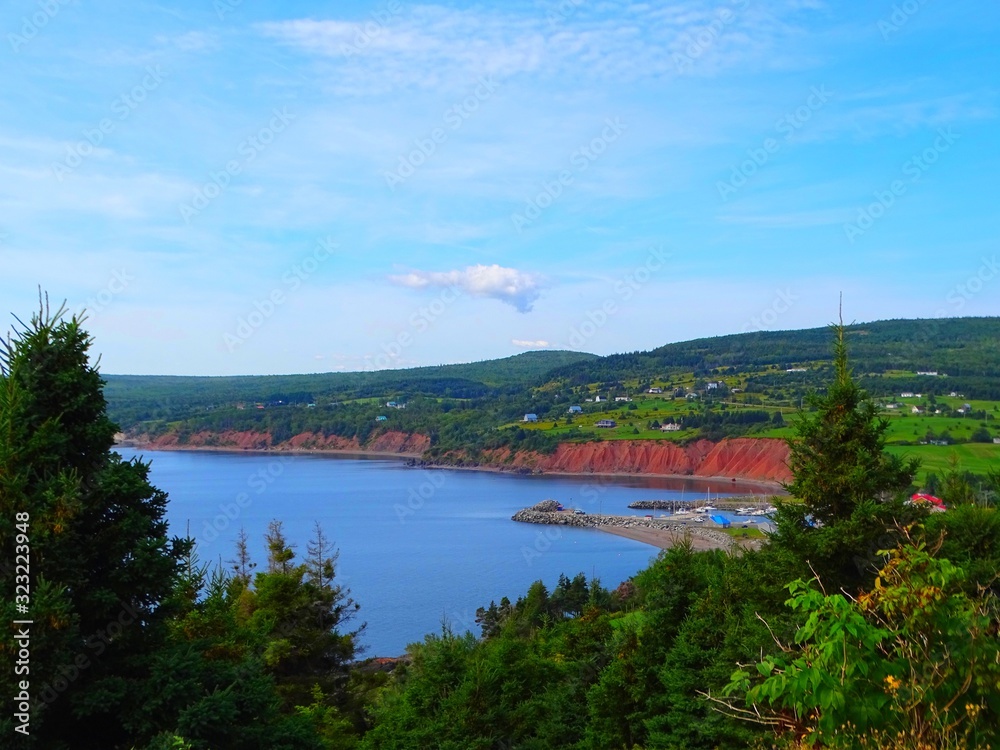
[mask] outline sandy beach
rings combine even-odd
[[[631,539],[662,549],[666,549],[676,545],[685,539],[685,534],[671,530],[662,530],[646,528],[627,528],[604,526],[595,528],[600,531]],[[729,549],[722,544],[696,535],[689,535],[693,550]]]

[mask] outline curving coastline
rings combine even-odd
[[[174,432],[154,437],[144,434],[123,435],[120,444],[147,450],[197,450],[323,453],[354,455],[381,455],[410,459],[412,465],[430,468],[469,469],[529,474],[677,477],[753,482],[773,489],[792,477],[787,465],[788,450],[784,440],[764,438],[733,438],[714,443],[703,439],[684,446],[664,440],[637,441],[633,440],[563,443],[551,454],[512,450],[508,448],[487,450],[471,455],[465,451],[453,451],[430,460],[424,459],[432,441],[429,436],[390,430],[373,436],[363,443],[357,439],[305,432],[277,442],[270,433],[245,431],[197,432],[182,436]]]

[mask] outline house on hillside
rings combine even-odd
[[[919,407],[914,405],[911,409],[911,413],[915,414],[919,414],[923,413],[923,410]]]
[[[705,385],[706,390],[717,390],[720,384],[719,382],[707,382]]]
[[[653,394],[661,394],[663,393],[663,389],[658,387],[652,387],[648,389],[648,393]]]
[[[619,397],[615,397],[615,401],[618,402],[631,402],[632,400],[630,397],[626,396],[617,396]]]
[[[569,406],[568,413],[573,414],[579,414],[583,411],[581,406],[577,405]]]
[[[671,423],[663,424],[660,428],[661,432],[674,432],[679,431],[682,429],[680,424],[675,423]]]
[[[526,413],[524,416],[522,421],[527,423],[529,422],[533,423],[538,421],[537,414],[533,413]]]
[[[595,424],[595,427],[600,428],[614,428],[618,426],[615,420],[607,419],[598,420]]]
[[[997,437],[993,438],[993,444],[995,444],[1000,445],[1000,437]]]
[[[900,398],[912,398],[914,397],[914,393],[912,392],[903,392],[900,394]]]
[[[691,393],[687,393],[685,396],[686,399],[696,399],[698,398],[698,394],[693,392]]]
[[[930,376],[937,377],[939,372],[935,371],[917,371],[917,376]]]

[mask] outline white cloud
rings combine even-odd
[[[540,295],[541,280],[538,275],[494,264],[489,266],[483,265],[468,266],[464,269],[441,272],[434,272],[415,270],[405,274],[389,276],[391,282],[414,289],[424,289],[434,287],[455,288],[474,297],[496,299],[511,305],[520,312],[529,312]]]
[[[551,342],[544,340],[533,340],[511,339],[511,343],[517,347],[531,349],[541,349],[551,347]]]

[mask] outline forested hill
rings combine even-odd
[[[824,388],[832,376],[830,329],[823,327],[808,330],[746,333],[666,345],[650,351],[601,357],[566,351],[536,351],[502,359],[468,364],[368,372],[246,377],[189,377],[107,376],[106,394],[111,417],[131,436],[158,439],[170,435],[182,444],[193,434],[243,433],[262,436],[273,445],[303,435],[334,437],[364,445],[386,433],[423,436],[429,443],[429,459],[457,450],[466,454],[495,448],[552,453],[560,443],[618,439],[693,440],[744,436],[785,437],[784,420],[798,411],[808,394]],[[851,366],[863,386],[896,418],[892,439],[899,444],[973,442],[993,444],[1000,405],[1000,318],[881,321],[847,327]],[[661,429],[667,423],[680,426],[668,434]],[[894,403],[909,391],[912,401]]]
[[[321,396],[336,400],[390,396],[396,393],[426,395],[465,399],[480,397],[492,392],[522,391],[546,382],[553,369],[598,358],[592,354],[568,351],[531,351],[505,358],[472,363],[421,367],[405,369],[319,374],[220,377],[105,375],[105,394],[112,417],[125,426],[141,420],[176,417],[189,411],[237,402],[308,403]]]
[[[738,372],[775,366],[784,369],[830,360],[830,330],[826,327],[801,330],[750,332],[670,344],[648,351],[613,355],[567,365],[553,372],[553,377],[577,384],[652,378],[679,371],[710,372],[724,367]],[[976,318],[902,319],[850,325],[847,330],[852,366],[860,374],[881,374],[892,371],[937,371],[953,377],[1000,377],[1000,317]]]

